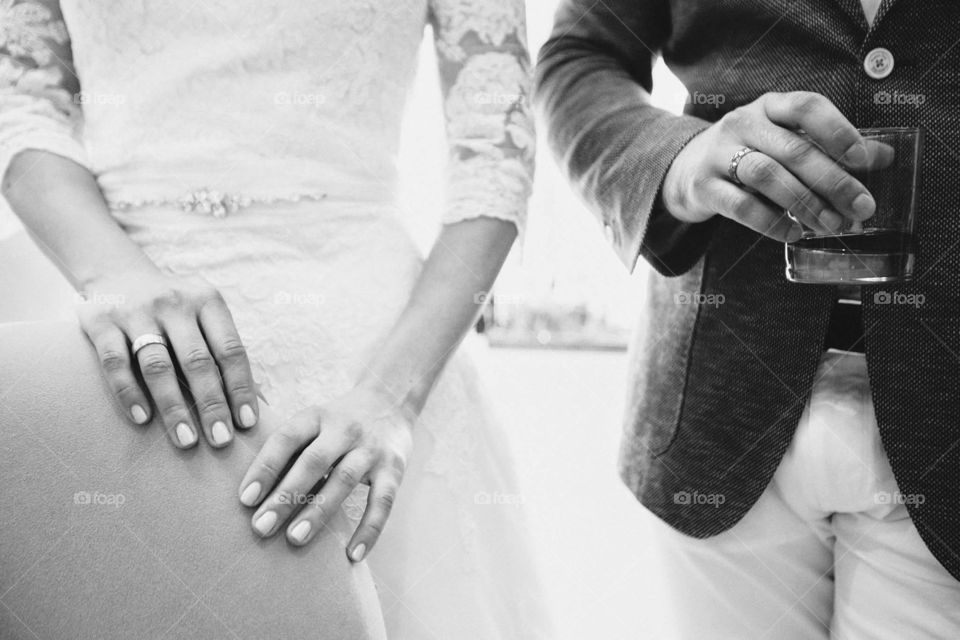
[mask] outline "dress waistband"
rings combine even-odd
[[[303,201],[322,201],[327,197],[327,193],[304,193],[285,196],[258,196],[234,193],[226,193],[218,190],[200,189],[179,197],[138,199],[134,200],[119,200],[110,202],[111,209],[118,211],[128,211],[139,208],[173,206],[185,212],[222,218],[254,204],[291,203]]]

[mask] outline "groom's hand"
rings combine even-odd
[[[786,214],[791,214],[805,226],[820,233],[838,232],[847,220],[862,221],[874,215],[876,203],[865,187],[848,172],[886,167],[892,160],[893,150],[886,145],[864,139],[857,130],[827,98],[814,92],[767,93],[750,104],[734,110],[693,138],[675,158],[665,178],[662,191],[664,205],[673,216],[686,222],[701,222],[719,213],[775,240],[790,242],[800,238],[802,228]],[[730,174],[730,165],[736,153],[745,147],[755,150],[742,156],[735,172],[740,184]]]

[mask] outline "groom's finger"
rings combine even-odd
[[[373,480],[367,501],[367,507],[355,533],[347,547],[348,558],[356,562],[361,561],[369,552],[376,543],[385,526],[391,512],[398,491],[399,481],[393,478],[391,473],[383,471]]]
[[[762,107],[771,121],[793,130],[803,130],[831,157],[854,169],[866,169],[870,164],[870,157],[868,149],[862,136],[856,128],[828,98],[817,93],[797,91],[784,93],[770,93],[765,95],[761,101]]]
[[[721,180],[714,180],[704,185],[704,200],[718,213],[779,242],[792,242],[800,239],[802,231],[801,227],[788,218],[783,210],[777,210],[764,201],[729,182]]]

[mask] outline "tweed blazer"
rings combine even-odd
[[[926,137],[917,214],[915,278],[907,284],[863,286],[865,349],[879,429],[902,495],[923,540],[954,577],[960,578],[960,158],[960,3],[955,0],[884,0],[871,27],[857,0],[565,0],[559,9],[553,34],[542,50],[537,75],[537,103],[547,123],[551,145],[578,192],[603,222],[614,249],[630,269],[640,255],[655,267],[644,293],[648,301],[633,349],[630,395],[621,454],[621,476],[642,503],[678,530],[697,537],[712,536],[736,524],[764,491],[790,442],[810,394],[821,355],[836,286],[789,283],[784,276],[783,246],[719,215],[699,225],[679,222],[663,209],[658,192],[669,165],[688,140],[728,112],[769,92],[812,91],[828,97],[857,127],[922,126]],[[682,116],[650,106],[651,66],[659,54],[691,94]],[[867,73],[864,61],[878,47],[893,57],[893,71],[879,79]],[[697,502],[682,497],[696,494],[724,498]]]

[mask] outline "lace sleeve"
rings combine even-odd
[[[480,217],[490,217],[512,221],[522,233],[532,180],[535,138],[529,105],[530,65],[526,44],[524,2],[519,0],[430,0],[431,17],[438,55],[450,152],[444,224]]]
[[[79,103],[79,83],[73,69],[68,35],[57,0],[0,0],[0,177],[4,176],[13,157],[25,148],[50,151],[86,166],[86,157],[79,135],[82,121]]]

